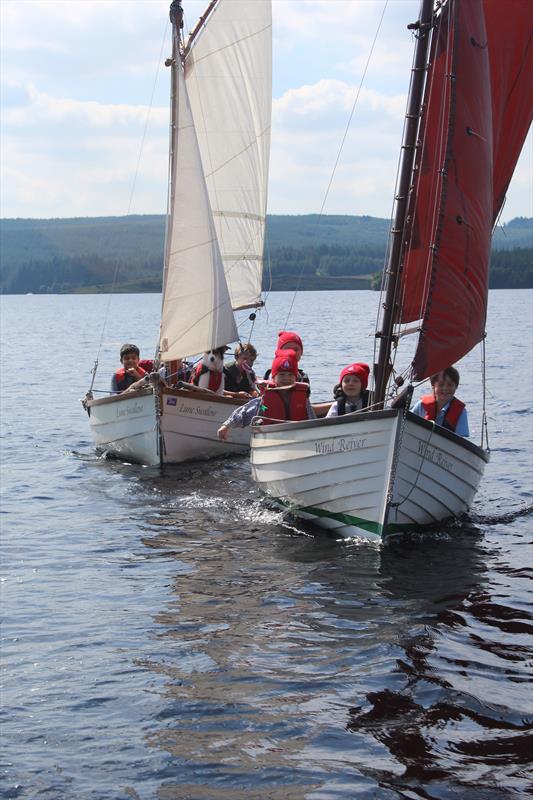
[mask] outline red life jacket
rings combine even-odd
[[[453,397],[445,414],[442,426],[452,431],[455,431],[459,418],[466,405],[457,398]],[[433,395],[429,395],[421,397],[421,401],[424,412],[424,418],[428,420],[435,420],[437,415],[437,404]]]
[[[209,382],[208,389],[214,392],[217,392],[222,383],[223,373],[221,372],[209,370],[206,365],[200,362],[197,366],[194,374],[193,383],[198,386],[200,377],[207,372],[209,373]]]
[[[291,387],[283,388],[278,388],[268,387],[264,390],[260,407],[260,414],[263,418],[263,424],[274,424],[278,421],[300,421],[309,419],[307,407],[309,392],[309,386],[305,383],[295,383]]]
[[[139,361],[139,368],[149,373],[153,371],[154,361],[151,359],[144,359]]]
[[[264,382],[260,382],[257,386],[258,390],[261,395],[265,395],[264,394],[267,389],[273,389],[278,388],[273,380],[269,380]]]
[[[123,367],[115,371],[116,385],[118,391],[123,391],[129,387],[133,383],[141,379],[126,374],[125,368]],[[137,371],[140,373],[142,378],[146,373],[142,367],[138,366],[137,365]]]

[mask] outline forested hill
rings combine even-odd
[[[115,291],[160,291],[165,221],[162,215],[38,220],[34,219],[0,219],[0,292],[5,293],[109,292],[115,282]],[[275,290],[294,289],[298,283],[301,289],[369,288],[373,275],[382,269],[389,227],[389,220],[369,217],[303,215],[299,216],[270,215],[267,222],[266,264],[264,286]],[[494,232],[490,285],[495,288],[518,288],[533,287],[533,219],[516,218]]]

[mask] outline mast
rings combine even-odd
[[[380,342],[374,398],[374,404],[383,405],[389,374],[390,354],[394,338],[393,327],[397,317],[397,295],[400,276],[405,223],[414,159],[416,150],[423,92],[425,82],[427,54],[429,49],[433,10],[433,0],[422,0],[418,22],[408,27],[417,29],[417,34],[406,113],[406,121],[401,149],[402,157],[395,199],[395,206],[393,224],[391,229],[389,255],[385,271],[387,278],[387,285],[381,329],[376,335]]]
[[[169,10],[169,16],[172,27],[172,56],[166,60],[164,65],[171,68],[170,111],[169,148],[169,186],[167,202],[167,209],[165,231],[165,243],[162,294],[162,302],[164,301],[165,287],[168,272],[171,222],[172,211],[174,207],[175,179],[175,127],[177,99],[178,95],[177,88],[177,74],[176,65],[181,57],[180,46],[180,34],[183,27],[183,9],[180,0],[172,0]]]

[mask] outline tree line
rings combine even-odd
[[[30,219],[0,219],[0,293],[127,292],[160,291],[166,218],[162,215],[132,215],[125,217],[79,218],[42,220]],[[380,281],[390,225],[388,220],[366,216],[316,215],[269,215],[267,219],[264,280],[264,288],[276,290],[291,289],[374,288]],[[494,231],[491,288],[524,288],[533,286],[532,271],[533,219],[516,218]]]
[[[138,263],[122,258],[107,259],[93,254],[75,256],[55,257],[43,260],[33,258],[1,273],[0,290],[3,294],[94,292],[157,292],[161,290],[162,258],[147,257]],[[280,290],[295,289],[374,288],[379,286],[384,253],[381,249],[369,245],[365,248],[322,244],[315,246],[274,248],[267,257],[263,285],[264,289]],[[533,288],[533,247],[492,252],[489,288]]]

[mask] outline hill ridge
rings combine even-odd
[[[136,214],[127,216],[48,218],[0,218],[0,289],[1,293],[111,291],[112,276],[118,267],[119,281],[115,291],[160,291],[165,225],[165,215]],[[372,277],[382,269],[390,224],[390,220],[369,216],[303,214],[299,215],[267,215],[266,253],[271,269],[273,290],[293,288],[303,275],[304,288],[370,288]],[[498,228],[493,237],[492,273],[496,270],[496,285],[525,286],[533,285],[532,267],[533,219],[518,217]]]

